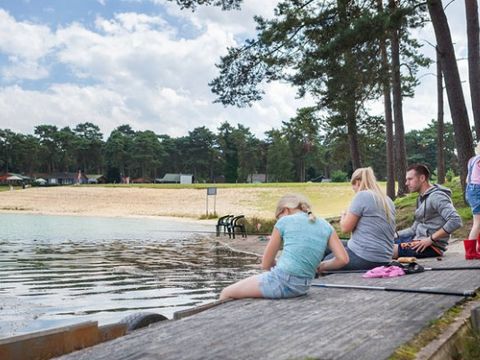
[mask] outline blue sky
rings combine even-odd
[[[197,126],[206,126],[214,131],[224,121],[246,125],[259,137],[272,128],[279,128],[282,122],[294,116],[297,108],[311,104],[311,100],[296,100],[296,91],[287,84],[275,83],[265,85],[266,97],[251,107],[242,109],[215,104],[207,83],[217,75],[215,64],[226,51],[226,46],[234,46],[247,37],[255,35],[253,15],[272,16],[276,0],[246,0],[241,11],[225,12],[213,7],[201,8],[194,12],[180,9],[175,3],[159,0],[0,0],[0,127],[23,133],[33,133],[35,125],[52,124],[61,127],[74,125],[87,121],[97,124],[105,135],[118,126],[129,123],[135,130],[152,130],[159,134],[182,136]],[[425,75],[414,99],[405,99],[404,106],[405,129],[422,128],[436,116],[435,77]],[[457,0],[447,8],[458,58],[466,56],[466,42],[463,1]],[[418,38],[435,42],[430,24],[418,34]],[[467,80],[467,61],[459,61],[462,80]],[[381,101],[371,104],[372,111],[380,113],[384,110]],[[433,57],[433,51],[426,45],[425,52]],[[464,92],[468,96],[468,82],[464,82]],[[431,69],[425,69],[423,73],[435,72],[434,64]]]

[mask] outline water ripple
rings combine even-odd
[[[181,234],[172,230],[172,223],[160,220],[105,218],[66,217],[0,214],[0,274],[0,337],[90,320],[95,320],[102,324],[118,321],[132,312],[145,311],[155,311],[169,317],[176,311],[200,305],[215,299],[223,287],[239,279],[258,272],[257,258],[250,255],[234,253],[212,247],[212,243],[205,234],[211,226],[175,223],[182,228]]]

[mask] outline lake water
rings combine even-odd
[[[174,312],[197,306],[215,300],[223,287],[237,280],[259,272],[258,259],[254,256],[231,252],[215,247],[212,241],[214,225],[183,221],[161,219],[54,216],[19,214],[0,214],[0,338],[95,319],[100,325],[116,322],[130,314],[143,311],[159,313],[171,318]]]

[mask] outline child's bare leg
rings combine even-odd
[[[254,275],[233,284],[223,289],[220,295],[220,301],[228,298],[240,299],[241,298],[254,298],[263,297],[260,288],[259,280],[257,275]]]

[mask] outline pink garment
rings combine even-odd
[[[382,278],[389,277],[387,278],[401,276],[405,275],[405,274],[404,270],[400,267],[396,266],[382,266],[371,269],[362,276],[364,278]]]
[[[475,161],[472,170],[470,181],[469,183],[474,184],[480,184],[480,156],[475,156],[469,160],[468,167],[469,169],[472,161]]]

